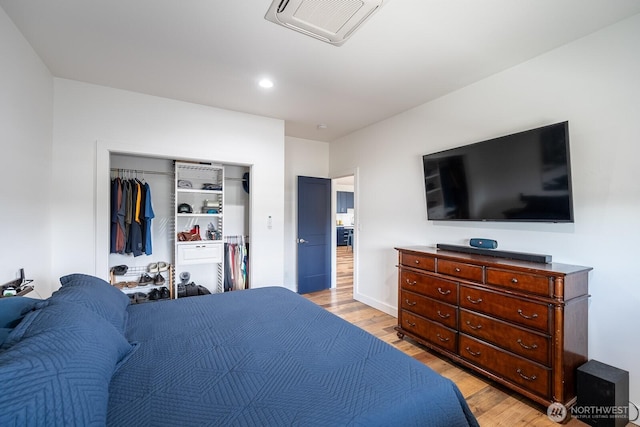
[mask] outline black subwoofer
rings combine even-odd
[[[572,416],[592,426],[605,427],[624,427],[629,421],[629,372],[594,360],[590,360],[577,369],[577,403],[571,410]]]

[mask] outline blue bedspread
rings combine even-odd
[[[291,291],[274,287],[129,306],[126,338],[131,342],[138,342],[137,348],[113,376],[109,387],[108,426],[175,426],[198,425],[223,426],[378,426],[474,426],[478,424],[456,386],[450,381],[398,350]]]

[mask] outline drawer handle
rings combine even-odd
[[[470,296],[467,296],[466,299],[470,302],[474,304],[478,304],[482,302],[483,301],[482,298],[478,298],[477,300],[472,299]]]
[[[516,372],[524,379],[528,381],[534,381],[538,378],[537,377],[536,375],[530,376],[530,377],[524,374],[523,374],[521,369],[517,369],[517,371]]]
[[[405,303],[410,306],[414,306],[418,303],[415,301],[411,301],[407,299],[405,299]]]
[[[438,316],[444,319],[448,319],[450,317],[450,313],[442,314],[440,310],[437,311]]]
[[[411,286],[413,286],[417,284],[417,281],[413,280],[415,281],[411,281],[408,279],[406,279],[406,283]]]
[[[538,318],[538,314],[535,313],[530,316],[525,315],[521,309],[518,309],[517,311],[519,315],[523,317],[524,318],[529,320]]]
[[[476,352],[472,351],[468,346],[464,349],[473,356],[477,357],[480,356],[481,352]]]
[[[470,321],[466,321],[466,323],[470,328],[474,330],[478,330],[482,328],[482,325],[480,324],[476,325],[478,326],[473,326]]]
[[[534,350],[538,348],[537,344],[534,344],[530,346],[524,345],[521,339],[518,339],[517,342],[522,348],[529,350]]]
[[[518,283],[518,279],[516,278],[512,278],[511,281],[512,283],[516,284]]]
[[[416,323],[412,322],[408,320],[407,319],[407,324],[412,327],[415,327],[416,325]]]
[[[453,270],[456,270],[454,271],[458,273],[461,272],[461,269],[457,267]]]
[[[436,335],[439,340],[443,342],[447,342],[451,339],[448,337],[442,337],[438,332]]]
[[[437,290],[440,294],[445,295],[447,295],[451,293],[451,290],[447,289],[448,290],[442,290],[442,288],[440,287],[438,287]]]
[[[417,258],[415,261],[416,266],[417,265],[421,263],[420,262]]]

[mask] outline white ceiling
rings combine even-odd
[[[55,76],[286,120],[286,135],[323,141],[329,141],[458,89],[640,12],[639,0],[390,0],[341,47],[336,47],[277,25],[263,18],[272,0],[0,0],[0,4]],[[277,85],[270,90],[259,89],[256,84],[261,76],[270,76]],[[319,123],[327,124],[327,129],[316,129]]]

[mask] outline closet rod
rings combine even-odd
[[[226,243],[231,243],[230,240],[236,240],[243,239],[246,241],[250,240],[248,235],[228,235],[223,237]]]
[[[235,181],[240,181],[244,182],[247,181],[246,179],[242,178],[228,177],[223,178],[226,180]]]
[[[110,170],[113,172],[123,172],[130,173],[151,174],[173,176],[173,172],[150,171],[146,170],[137,170],[122,168],[111,168]]]

